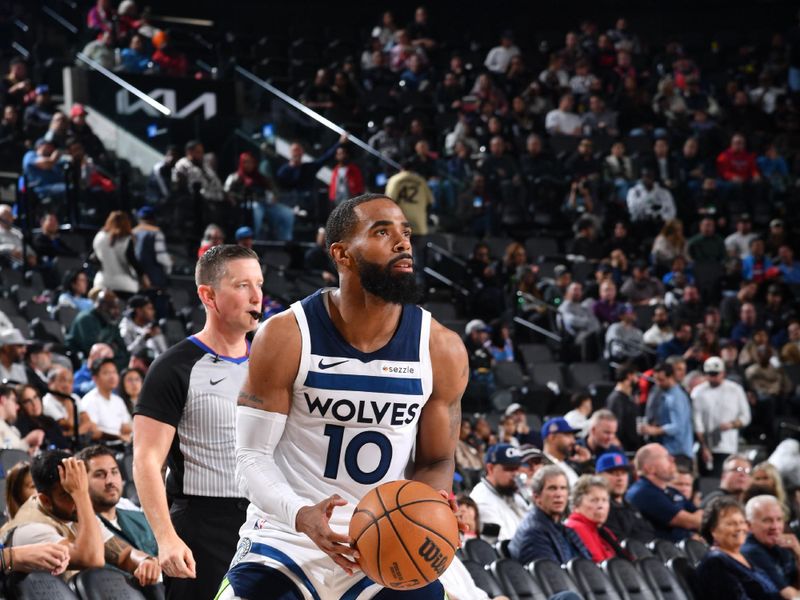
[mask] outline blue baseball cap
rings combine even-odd
[[[549,435],[559,433],[576,433],[580,431],[579,429],[575,429],[562,417],[556,417],[548,420],[544,423],[541,429],[541,435],[543,442],[547,437]]]
[[[243,239],[249,238],[253,238],[254,236],[253,230],[250,227],[244,226],[238,228],[235,233],[235,238],[237,242]]]
[[[495,444],[488,449],[485,456],[485,460],[486,464],[498,464],[508,466],[519,466],[521,463],[521,455],[518,449],[508,444]]]
[[[145,206],[140,208],[137,212],[137,217],[140,219],[152,219],[155,215],[155,208],[152,206]]]
[[[596,473],[601,473],[607,471],[619,469],[628,469],[630,464],[626,456],[623,454],[615,452],[610,452],[602,455],[597,459],[595,467]]]

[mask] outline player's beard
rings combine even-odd
[[[414,273],[392,273],[392,268],[399,260],[410,260],[412,256],[405,254],[394,258],[385,266],[367,261],[361,257],[356,257],[361,285],[367,292],[378,297],[387,302],[397,304],[403,304],[416,303],[420,299],[422,290],[418,284]]]

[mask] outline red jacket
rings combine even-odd
[[[717,157],[716,163],[719,175],[725,180],[730,181],[735,177],[739,177],[744,181],[749,181],[760,174],[756,164],[755,155],[744,151],[736,152],[729,147]]]
[[[565,521],[564,525],[572,529],[577,533],[592,556],[592,560],[596,563],[615,557],[616,553],[613,547],[601,537],[598,531],[599,528],[597,524],[581,514],[573,512]],[[605,526],[599,526],[604,528],[607,535],[615,539],[615,537]]]
[[[346,170],[346,177],[351,198],[352,197],[363,194],[365,189],[362,173],[357,165],[353,163],[350,163],[345,166]],[[333,169],[329,187],[329,198],[332,203],[336,198],[336,184],[341,166],[337,164]]]

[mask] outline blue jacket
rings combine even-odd
[[[544,558],[553,560],[560,564],[565,564],[572,558],[581,557],[591,559],[591,554],[574,531],[554,521],[538,509],[533,509],[527,513],[509,544],[509,551],[512,557],[523,565],[535,559]]]

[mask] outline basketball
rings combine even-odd
[[[388,588],[399,590],[417,589],[435,581],[449,565],[459,545],[458,524],[448,502],[430,486],[417,481],[399,480],[378,486],[366,494],[357,506],[350,523],[349,534],[360,555],[359,563],[364,573],[372,580]]]

